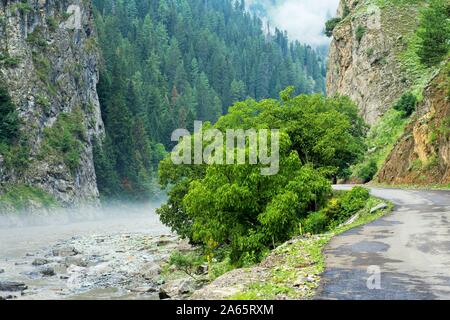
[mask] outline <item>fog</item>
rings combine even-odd
[[[112,202],[108,204],[98,205],[85,205],[78,208],[63,208],[48,210],[44,210],[33,213],[25,212],[19,212],[12,214],[0,214],[0,229],[11,228],[39,226],[55,226],[84,222],[95,222],[104,220],[128,218],[156,217],[156,209],[161,206],[163,200],[145,203],[119,202]]]
[[[339,0],[250,0],[246,0],[247,6],[258,4],[264,8],[268,19],[273,27],[278,27],[279,29],[286,30],[291,39],[298,40],[303,43],[309,44],[313,46],[321,46],[329,44],[330,39],[325,36],[323,32],[325,23],[330,17],[334,16],[338,8]]]
[[[79,209],[63,209],[52,211],[51,213],[29,214],[0,215],[0,259],[24,256],[29,253],[43,248],[60,241],[64,241],[76,237],[87,237],[97,235],[108,235],[141,233],[154,236],[169,234],[170,230],[161,223],[155,209],[161,205],[159,201],[145,204],[117,203],[99,207],[86,207]]]

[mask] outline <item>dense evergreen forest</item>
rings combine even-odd
[[[325,92],[325,64],[312,48],[298,42],[291,42],[285,32],[277,30],[271,34],[264,33],[261,20],[246,11],[244,1],[220,0],[162,0],[158,1],[142,0],[94,0],[96,21],[103,61],[98,88],[106,131],[106,139],[102,143],[98,142],[94,150],[99,189],[104,197],[113,198],[123,197],[134,200],[145,200],[154,190],[154,173],[165,152],[173,146],[170,140],[171,132],[178,127],[192,129],[194,119],[214,122],[236,102],[249,98],[260,100],[266,98],[276,98],[281,90],[290,85],[296,86],[296,94],[304,93]]]

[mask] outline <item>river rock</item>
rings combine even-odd
[[[0,274],[4,273],[5,271],[5,270],[0,268]]]
[[[52,253],[53,253],[54,256],[65,257],[75,256],[80,253],[73,247],[69,246],[68,247],[64,247],[53,249]]]
[[[34,266],[42,266],[47,264],[50,262],[47,260],[42,258],[38,258],[36,259],[32,262],[33,267]]]
[[[50,267],[44,267],[46,268],[42,268],[40,271],[41,274],[46,277],[50,277],[55,276],[55,272],[54,268]]]
[[[83,256],[79,255],[75,256],[70,256],[65,258],[65,265],[68,267],[72,265],[78,266],[81,267],[87,267],[88,264],[86,260]]]
[[[159,276],[162,270],[160,266],[154,263],[146,263],[142,268],[140,271],[140,272],[142,275],[142,277],[148,280],[151,280]]]
[[[23,291],[27,289],[27,286],[23,283],[19,282],[7,281],[0,281],[0,291],[5,291],[14,292]]]
[[[194,292],[196,289],[196,287],[193,279],[187,278],[185,279],[178,279],[170,281],[163,285],[160,289],[160,297],[163,296],[167,296],[171,298],[177,298],[184,295]]]

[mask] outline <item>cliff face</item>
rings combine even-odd
[[[339,94],[348,96],[359,105],[361,114],[368,124],[374,124],[411,85],[413,80],[402,66],[402,62],[398,59],[398,55],[405,49],[405,38],[416,29],[418,22],[417,6],[406,6],[398,7],[394,6],[382,7],[377,5],[378,1],[368,0],[359,1],[351,0],[341,0],[337,16],[344,18],[334,29],[332,42],[330,48],[327,81],[327,90],[329,95]]]
[[[433,80],[429,86],[425,89],[423,102],[419,104],[417,113],[413,118],[410,124],[406,129],[404,134],[394,148],[380,172],[378,176],[379,182],[398,184],[450,184],[450,66],[450,60],[447,65]]]
[[[409,121],[404,133],[394,145],[377,146],[377,148],[386,148],[388,155],[375,179],[380,183],[401,184],[450,184],[450,146],[449,63],[443,63],[436,67],[428,68],[422,65],[417,55],[417,31],[420,19],[420,11],[427,5],[427,1],[392,1],[366,0],[362,1],[342,0],[337,15],[343,18],[334,29],[329,59],[329,70],[327,82],[328,91],[330,95],[338,94],[347,95],[358,104],[362,116],[371,125],[385,121],[381,117],[387,110],[391,109],[401,96],[407,92],[413,92],[420,100],[416,112]],[[377,134],[389,134],[389,129],[384,126],[385,130]],[[397,131],[392,128],[392,135]],[[371,157],[369,153],[365,161]]]
[[[21,121],[19,138],[12,150],[9,155],[0,155],[0,192],[12,185],[26,185],[44,190],[65,206],[75,206],[89,200],[97,201],[98,195],[93,158],[93,140],[104,133],[96,87],[98,81],[96,40],[90,1],[76,0],[32,0],[24,1],[2,0],[0,4],[0,54],[2,58],[0,66],[0,81],[7,89],[17,109]],[[19,152],[25,160],[18,164],[14,160]]]

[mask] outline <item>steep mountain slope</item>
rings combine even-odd
[[[374,180],[382,183],[433,184],[449,184],[449,152],[450,144],[448,134],[450,123],[448,119],[449,108],[448,93],[448,65],[444,62],[426,66],[419,54],[421,39],[419,34],[421,19],[430,2],[417,0],[397,0],[393,1],[375,0],[356,1],[342,0],[338,12],[338,18],[333,30],[333,40],[330,51],[327,85],[328,93],[348,95],[358,104],[361,114],[372,127],[368,142],[370,149],[363,163],[353,171],[365,172],[362,176],[357,172],[353,174],[364,180],[379,171]],[[392,110],[400,99],[411,93],[418,99],[417,110],[409,120],[400,111]],[[442,6],[447,1],[439,2]]]
[[[450,66],[450,61],[445,68],[441,71],[425,89],[423,102],[419,104],[417,113],[401,138],[389,156],[385,164],[378,175],[378,181],[383,182],[401,184],[416,183],[425,184],[450,184]]]
[[[0,141],[0,195],[7,210],[13,208],[16,203],[28,202],[29,207],[38,207],[42,205],[38,200],[47,199],[46,203],[56,201],[64,205],[77,205],[87,200],[94,200],[98,198],[98,192],[92,154],[92,141],[104,133],[96,87],[98,80],[96,43],[90,2],[79,0],[46,0],[10,1],[0,1],[0,84],[3,89],[3,100],[7,101],[9,96],[17,111],[8,115],[11,119],[17,114],[19,129],[18,133],[4,141]]]
[[[394,103],[405,91],[419,82],[421,78],[426,78],[430,73],[415,69],[409,55],[408,44],[419,23],[419,10],[423,5],[423,1],[395,1],[373,0],[356,1],[352,0],[342,0],[338,12],[338,17],[342,17],[342,21],[335,27],[329,55],[329,65],[327,79],[327,88],[328,94],[333,95],[337,93],[347,95],[353,99],[359,106],[363,117],[370,124],[374,124]]]

